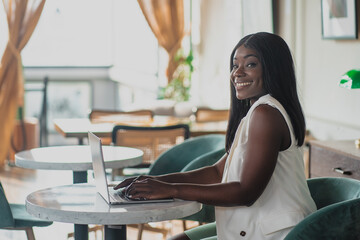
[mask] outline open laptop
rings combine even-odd
[[[108,185],[107,180],[105,169],[104,156],[103,158],[102,144],[100,138],[99,138],[91,132],[88,132],[89,145],[90,145],[92,161],[95,183],[97,191],[107,203],[112,205],[117,204],[124,204],[143,203],[166,202],[175,201],[172,199],[167,199],[145,200],[136,200],[127,198],[122,192],[121,189],[117,190],[114,190],[113,187]]]

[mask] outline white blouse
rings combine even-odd
[[[217,234],[219,240],[245,239],[262,240],[276,240],[283,239],[292,228],[306,216],[316,210],[316,206],[310,194],[307,184],[304,172],[303,151],[297,144],[290,119],[287,113],[280,103],[274,98],[269,95],[265,95],[258,99],[251,107],[247,114],[242,120],[235,135],[234,141],[225,165],[222,182],[227,182],[240,181],[241,177],[240,175],[247,145],[249,126],[251,116],[255,108],[261,104],[267,104],[279,110],[286,122],[290,131],[291,139],[291,144],[289,148],[279,153],[275,169],[271,178],[263,193],[252,206],[216,207],[216,216]]]

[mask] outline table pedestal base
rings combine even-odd
[[[104,227],[105,235],[105,239],[108,240],[126,240],[126,225],[105,225]]]
[[[88,234],[88,225],[76,224],[75,223],[74,232],[74,239],[77,240],[87,240],[89,239]]]
[[[75,223],[74,230],[74,239],[77,240],[87,240],[89,239],[88,234],[88,225],[76,224]],[[79,183],[86,183],[87,181],[87,171],[74,171],[73,174],[73,182],[74,184]]]
[[[79,183],[86,183],[87,181],[87,171],[73,171],[73,182],[74,184]]]

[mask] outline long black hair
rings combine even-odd
[[[289,48],[285,41],[280,37],[274,34],[263,32],[252,34],[246,36],[239,41],[233,50],[230,57],[230,71],[232,70],[235,51],[241,46],[254,50],[257,54],[261,63],[263,71],[263,84],[265,92],[269,94],[280,102],[288,114],[291,120],[298,146],[300,146],[304,143],[305,133],[305,120],[298,96],[296,82],[293,59]],[[239,100],[236,97],[236,92],[234,87],[230,80],[231,101],[230,106],[230,112],[228,126],[226,136],[226,151],[229,152],[234,139],[235,133],[242,118],[245,117],[250,107],[249,99]]]

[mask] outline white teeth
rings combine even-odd
[[[251,84],[251,82],[237,82],[234,84],[238,87],[241,87],[246,86]]]

